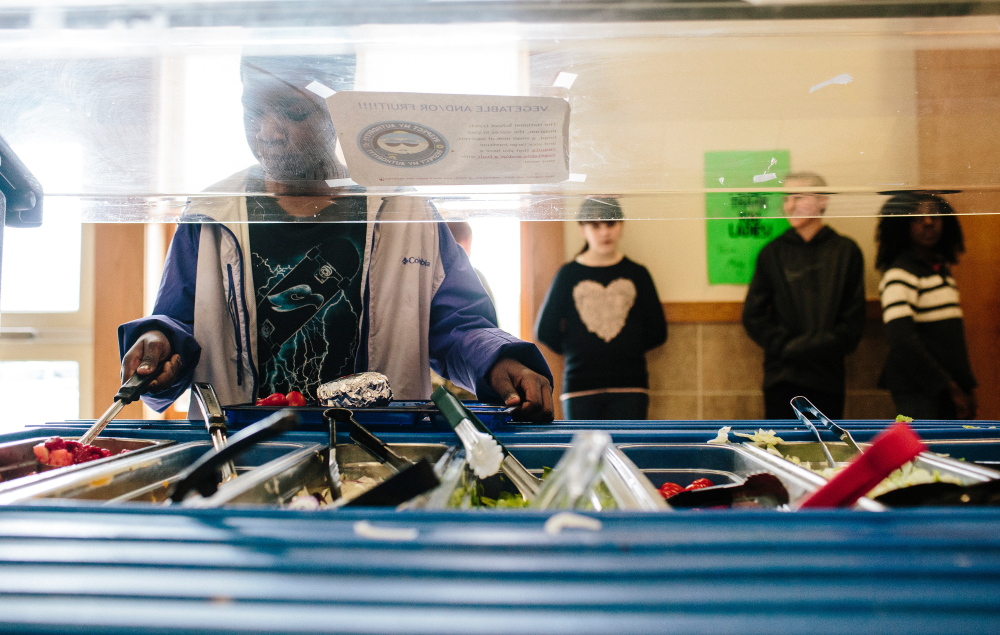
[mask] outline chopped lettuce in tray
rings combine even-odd
[[[951,475],[941,474],[939,470],[930,471],[923,468],[916,467],[911,461],[892,473],[865,496],[875,498],[889,491],[918,484],[940,482],[962,484],[961,480]],[[786,443],[772,430],[759,429],[756,433],[749,434],[732,431],[734,435],[745,438],[758,447],[803,467],[829,480],[838,472],[846,467],[847,463],[840,464],[835,468],[831,468],[825,463],[816,463],[802,460],[796,456],[783,454],[775,447]],[[719,436],[708,443],[720,443],[716,439],[727,436],[731,428],[727,426],[719,430]],[[912,422],[912,418],[899,415],[897,421]]]

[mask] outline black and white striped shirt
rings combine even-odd
[[[898,257],[884,274],[879,287],[889,346],[889,353],[879,384],[893,392],[904,393],[938,394],[947,389],[948,381],[954,381],[967,391],[977,386],[968,357],[964,333],[963,313],[960,307],[958,288],[946,265],[934,266],[917,258],[910,252]]]
[[[954,279],[946,270],[922,277],[902,267],[893,267],[885,272],[879,287],[883,313],[883,320],[886,324],[898,318],[911,317],[915,322],[924,323],[963,317],[959,302],[959,293]]]

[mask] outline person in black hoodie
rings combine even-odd
[[[975,419],[977,407],[975,389],[977,384],[969,360],[957,287],[950,271],[965,247],[959,221],[952,208],[944,199],[926,192],[906,192],[894,196],[885,203],[877,232],[878,248],[875,267],[884,272],[880,284],[880,295],[889,346],[889,352],[879,385],[890,390],[898,413],[920,419]]]
[[[855,349],[861,337],[865,319],[864,268],[862,252],[854,241],[837,233],[822,221],[829,196],[816,192],[805,191],[786,194],[782,207],[791,227],[761,250],[744,305],[742,320],[748,335],[765,350],[764,375],[765,419],[794,418],[789,402],[795,396],[803,395],[830,418],[843,418],[845,396],[845,357]],[[787,175],[783,184],[790,188],[826,187],[826,182],[818,174],[802,172]]]

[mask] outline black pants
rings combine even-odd
[[[562,401],[565,419],[570,420],[644,420],[647,416],[649,399],[647,393],[605,393],[567,398]]]
[[[946,390],[936,394],[901,392],[891,392],[897,413],[919,420],[956,420],[955,404]]]
[[[765,405],[765,419],[796,419],[795,415],[789,403],[793,397],[804,396],[818,409],[830,419],[843,419],[845,397],[844,393],[837,393],[820,391],[795,384],[791,382],[780,382],[764,389]]]

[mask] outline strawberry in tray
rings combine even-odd
[[[34,446],[33,451],[39,463],[53,467],[60,467],[87,462],[112,455],[109,450],[91,445],[86,445],[71,440],[67,441],[59,437],[53,437]]]

